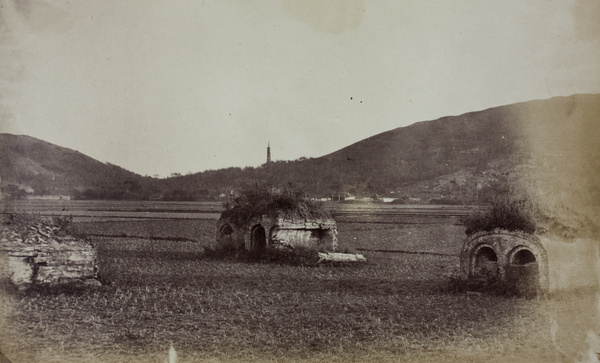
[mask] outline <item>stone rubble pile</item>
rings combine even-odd
[[[63,233],[59,227],[43,222],[39,222],[32,225],[26,226],[15,224],[5,224],[0,227],[0,278],[8,278],[13,284],[20,288],[26,288],[33,285],[56,285],[66,283],[83,283],[93,285],[101,284],[95,279],[97,271],[97,251],[89,242]]]

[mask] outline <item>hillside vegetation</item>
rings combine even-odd
[[[13,194],[31,193],[41,195],[60,195],[83,196],[85,190],[105,191],[107,196],[116,199],[127,197],[126,192],[135,193],[139,186],[140,176],[115,165],[100,162],[77,151],[62,147],[31,137],[23,135],[0,134],[0,169],[3,192]]]
[[[229,168],[161,179],[140,176],[113,165],[102,163],[77,152],[29,137],[0,134],[0,170],[4,195],[41,194],[63,194],[86,199],[138,199],[189,200],[215,199],[247,182],[267,181],[274,185],[284,185],[290,182],[302,185],[311,196],[353,195],[362,196],[393,196],[404,202],[416,201],[438,203],[489,203],[493,197],[493,184],[509,174],[520,180],[527,180],[550,191],[568,192],[585,203],[600,201],[600,188],[596,182],[600,176],[600,129],[598,119],[600,112],[600,95],[576,95],[510,105],[417,123],[373,136],[330,154],[316,158],[301,158],[295,161],[278,161],[255,168]]]

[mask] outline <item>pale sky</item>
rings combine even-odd
[[[257,166],[265,162],[267,142],[271,143],[273,160],[287,160],[325,155],[368,137],[408,124],[517,102],[583,93],[600,93],[600,0],[423,1],[356,0],[156,1],[113,0],[25,1],[0,0],[0,131],[27,135],[79,151],[103,162],[109,162],[144,175],[196,172],[233,166]]]

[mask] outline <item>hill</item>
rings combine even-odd
[[[417,123],[378,134],[325,156],[291,161],[278,161],[256,168],[229,168],[164,179],[143,177],[110,164],[105,164],[74,151],[25,136],[0,135],[1,154],[0,164],[3,187],[19,188],[37,193],[68,194],[86,198],[158,198],[174,200],[212,199],[245,183],[260,180],[276,184],[296,183],[303,185],[313,197],[350,194],[362,196],[383,195],[398,197],[402,200],[429,201],[444,203],[474,203],[488,201],[495,182],[510,177],[533,185],[542,186],[553,193],[579,192],[578,198],[600,202],[600,193],[597,181],[600,177],[600,95],[574,95],[520,103]]]
[[[364,195],[387,193],[391,191],[434,198],[443,197],[443,184],[453,181],[462,189],[463,198],[476,195],[477,187],[481,188],[508,173],[516,173],[525,169],[543,170],[546,164],[562,180],[571,180],[577,174],[588,187],[593,187],[592,180],[598,180],[600,153],[600,95],[576,95],[502,106],[456,116],[445,117],[432,121],[420,122],[379,134],[322,157],[288,164],[275,163],[262,173],[279,182],[293,180],[305,183],[315,192],[334,193],[338,191]],[[441,177],[456,174],[463,174],[461,178],[446,180]]]
[[[41,195],[63,195],[84,197],[86,191],[104,191],[113,198],[118,199],[123,198],[127,193],[134,194],[141,189],[141,176],[112,164],[100,162],[77,151],[62,147],[31,137],[22,135],[0,134],[0,169],[3,195],[21,196],[25,193]],[[88,193],[87,197],[99,197],[92,193]]]

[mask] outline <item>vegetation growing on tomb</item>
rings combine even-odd
[[[466,217],[463,221],[466,228],[465,234],[470,235],[479,231],[490,231],[496,228],[500,228],[512,231],[521,231],[529,233],[535,232],[537,227],[535,218],[536,212],[536,207],[526,194],[518,191],[508,181],[504,180],[494,185],[495,192],[493,196],[492,205],[488,211],[475,215]]]
[[[465,234],[469,235],[479,231],[490,231],[496,228],[500,228],[512,231],[541,234],[549,233],[568,238],[597,238],[600,234],[600,227],[590,216],[595,213],[597,207],[586,205],[572,196],[573,192],[567,189],[558,190],[546,184],[540,182],[540,173],[531,173],[538,178],[535,182],[525,175],[506,176],[492,186],[492,197],[491,208],[485,212],[464,218],[462,221],[466,228]]]
[[[239,226],[243,226],[253,218],[265,215],[272,217],[281,216],[291,218],[324,218],[329,217],[329,213],[322,209],[320,205],[308,199],[304,190],[300,187],[291,183],[282,187],[277,187],[264,183],[256,183],[250,185],[244,184],[240,189],[227,199],[224,204],[225,210],[222,214],[222,218],[227,218],[233,223]]]

